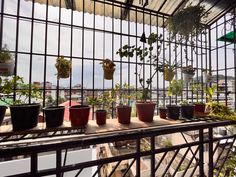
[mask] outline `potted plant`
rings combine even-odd
[[[172,39],[173,38],[178,34],[181,40],[183,39],[188,40],[190,36],[196,36],[202,32],[205,27],[203,23],[202,24],[202,19],[207,18],[207,17],[209,13],[207,12],[206,11],[204,6],[197,5],[195,6],[191,6],[191,5],[179,11],[178,11],[172,16],[167,20],[167,26],[169,31],[172,35]]]
[[[63,78],[68,78],[70,75],[71,66],[71,62],[68,60],[63,57],[65,56],[59,56],[56,61],[55,68],[56,66],[57,72],[57,77],[58,79]]]
[[[15,65],[13,58],[12,60],[12,56],[8,49],[6,43],[2,49],[0,49],[0,75],[4,76],[8,76],[13,75],[14,71],[14,67]]]
[[[65,107],[63,106],[48,106],[43,109],[44,111],[46,123],[46,127],[48,128],[52,128],[61,126],[63,124],[64,118],[64,113]]]
[[[69,115],[71,123],[72,126],[75,127],[82,127],[87,125],[89,119],[90,107],[87,105],[74,105],[76,106],[71,106],[69,109]]]
[[[190,103],[186,100],[185,100],[181,102],[181,114],[182,118],[191,119],[193,118],[194,114],[194,106],[192,104],[188,104]]]
[[[130,123],[131,115],[131,111],[132,109],[130,105],[130,100],[134,98],[134,95],[128,91],[132,88],[126,83],[124,83],[123,86],[120,86],[120,84],[116,84],[114,89],[113,90],[116,100],[116,104],[117,102],[118,106],[116,106],[116,110],[118,121],[119,123],[124,124],[128,124]]]
[[[211,105],[213,102],[213,93],[214,95],[216,88],[217,90],[217,86],[216,85],[210,86],[209,86],[204,89],[204,90],[206,94],[206,103],[207,101],[205,109],[205,113],[210,113],[211,109]]]
[[[113,100],[113,95],[108,91],[104,91],[104,92],[96,97],[88,97],[88,101],[89,105],[92,105],[96,107],[96,112],[95,110],[96,118],[96,122],[98,125],[102,125],[106,124],[106,120],[110,113],[110,109],[112,108],[112,104],[114,99]]]
[[[104,73],[104,79],[111,80],[113,79],[113,75],[115,70],[115,66],[116,66],[113,61],[112,61],[109,59],[105,59],[99,64],[102,64],[103,69]]]
[[[194,95],[195,93],[197,100],[194,104],[194,113],[195,115],[199,114],[203,114],[205,111],[205,103],[201,101],[199,101],[198,93],[199,95],[198,91],[202,89],[203,85],[202,84],[198,84],[193,82],[191,86],[191,88]]]
[[[140,61],[139,65],[140,69],[136,68],[138,72],[135,72],[136,75],[142,88],[141,94],[141,101],[136,103],[137,114],[139,119],[140,120],[146,122],[152,122],[153,120],[154,113],[155,107],[155,103],[151,102],[152,101],[147,101],[150,97],[150,88],[152,81],[153,77],[155,76],[159,69],[158,64],[158,56],[160,56],[163,39],[162,34],[158,35],[154,33],[151,33],[148,38],[148,40],[147,47],[142,48],[141,46],[137,47],[133,46],[125,45],[117,51],[117,55],[118,54],[122,57],[133,57],[135,52],[137,57],[138,57]],[[150,77],[144,79],[143,75],[142,74],[145,66],[144,63],[148,61],[150,65],[154,67],[154,71]],[[156,45],[153,44],[157,42],[158,44]],[[156,48],[154,51],[154,47]],[[154,55],[154,53],[156,54],[158,55]]]
[[[10,101],[8,101],[4,100],[7,105],[10,105],[11,118],[13,129],[13,131],[16,131],[27,130],[37,126],[40,107],[40,103],[33,103],[27,104],[27,100],[30,96],[32,100],[37,101],[37,100],[42,98],[41,96],[41,92],[36,85],[32,84],[25,84],[22,77],[16,76],[10,77],[12,78],[7,77],[2,80],[1,81],[1,93],[6,97],[11,97],[15,92],[15,99]],[[13,89],[16,88],[15,90]]]
[[[159,104],[159,114],[160,118],[165,119],[166,119],[167,109],[161,101],[161,104]]]
[[[159,62],[159,71],[164,73],[164,79],[167,81],[172,81],[174,77],[174,76],[176,73],[176,69],[180,66],[180,62],[174,61],[171,63],[170,61],[166,60],[163,61],[165,62]]]
[[[181,95],[183,88],[183,81],[181,80],[172,80],[169,85],[168,90],[168,96],[170,96],[170,97],[174,95],[177,95],[175,96]],[[171,105],[167,105],[167,114],[168,118],[174,119],[175,120],[179,119],[180,107],[177,105],[173,105],[169,104]]]
[[[193,65],[188,65],[190,66],[183,67],[182,70],[183,76],[183,80],[187,83],[192,79],[195,74],[195,69],[191,66]]]

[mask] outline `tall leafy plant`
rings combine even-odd
[[[131,57],[131,58],[136,55],[139,59],[139,67],[135,73],[142,88],[142,94],[141,98],[143,102],[147,102],[147,101],[150,97],[150,87],[153,79],[156,74],[160,68],[159,69],[158,61],[162,46],[163,38],[162,34],[159,35],[154,33],[151,33],[148,38],[147,46],[143,47],[141,46],[137,47],[133,46],[125,45],[119,49],[116,53],[122,58],[123,57]],[[146,78],[144,78],[143,73],[142,75],[145,65],[146,62],[150,63],[150,65],[154,67],[154,71],[150,77]],[[153,45],[157,42],[159,44],[155,45]],[[153,49],[156,48],[156,50]]]

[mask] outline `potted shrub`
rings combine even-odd
[[[120,84],[116,84],[115,87],[115,89],[113,90],[116,100],[116,104],[117,102],[118,106],[116,106],[116,110],[118,122],[122,124],[128,124],[130,123],[131,115],[131,111],[132,109],[130,105],[130,100],[134,98],[134,95],[131,93],[129,91],[131,87],[126,83],[124,83],[123,86],[120,86]]]
[[[113,79],[113,75],[115,70],[115,66],[116,66],[113,61],[112,61],[109,59],[105,59],[99,64],[102,64],[103,69],[104,73],[104,79],[108,80],[112,80]]]
[[[12,60],[12,56],[7,47],[7,45],[3,45],[5,46],[1,49],[0,50],[0,75],[4,76],[8,76],[13,75],[14,71],[14,68],[15,64],[13,58]]]
[[[189,66],[183,67],[182,70],[183,75],[183,79],[186,83],[190,82],[193,77],[195,74],[195,70],[190,64]]]
[[[27,130],[37,126],[38,121],[38,117],[40,109],[40,104],[36,103],[33,103],[27,104],[27,99],[30,97],[36,101],[38,100],[36,99],[41,99],[41,93],[37,86],[33,84],[25,84],[22,77],[16,76],[14,76],[10,78],[8,77],[4,78],[1,82],[1,93],[8,97],[12,96],[14,91],[15,93],[15,100],[10,102],[8,102],[4,101],[9,105],[10,105],[11,118],[13,129],[13,131],[16,131]],[[13,88],[16,87],[15,91]]]
[[[187,100],[183,101],[182,100],[181,107],[181,114],[182,118],[191,119],[193,118],[194,114],[194,107],[191,103],[190,105]]]
[[[163,62],[159,62],[159,71],[164,73],[164,79],[167,81],[172,81],[174,77],[175,73],[176,75],[176,70],[180,65],[180,63],[176,61],[174,61],[171,63],[170,61],[166,60]]]
[[[202,24],[202,19],[207,18],[207,17],[209,13],[207,12],[206,11],[204,6],[196,5],[198,6],[191,6],[191,5],[177,12],[167,20],[167,25],[168,29],[172,36],[173,39],[178,34],[181,40],[183,39],[188,40],[190,36],[196,36],[202,32],[205,27],[203,23]]]
[[[59,56],[56,61],[55,68],[56,66],[57,72],[57,78],[59,79],[64,78],[68,78],[70,75],[71,66],[71,62],[68,60],[63,57],[65,56]]]
[[[118,54],[122,57],[134,57],[134,52],[139,59],[140,61],[138,68],[139,67],[141,68],[137,69],[138,72],[135,72],[136,75],[142,88],[141,97],[141,101],[140,101],[136,103],[136,107],[137,113],[139,120],[146,122],[152,122],[153,120],[154,113],[155,107],[155,103],[147,100],[150,98],[150,88],[152,81],[153,77],[155,76],[159,69],[158,64],[158,56],[160,55],[162,46],[163,38],[162,34],[158,35],[154,33],[151,33],[148,38],[148,40],[147,47],[142,48],[141,46],[137,47],[133,46],[125,45],[117,51],[117,55]],[[144,78],[142,74],[145,66],[144,63],[148,61],[153,68],[154,66],[154,71],[151,76],[145,79]],[[154,53],[154,47],[156,48],[155,51],[156,55],[152,54]],[[153,44],[157,42],[159,44],[155,45]]]
[[[202,84],[198,84],[193,82],[191,86],[192,90],[193,93],[196,94],[197,101],[194,103],[194,113],[196,116],[199,112],[199,114],[203,114],[205,111],[205,103],[201,101],[199,101],[198,93],[199,95],[198,91],[202,89],[203,85]]]
[[[168,90],[168,96],[172,97],[174,95],[179,96],[177,95],[181,95],[183,88],[183,81],[181,80],[172,80],[169,85]],[[177,105],[173,105],[169,104],[171,105],[167,105],[167,114],[168,118],[176,120],[179,119],[180,108],[181,107]]]
[[[91,105],[95,106],[96,110],[95,112],[96,116],[96,122],[98,125],[102,125],[106,124],[106,120],[108,117],[110,113],[110,109],[112,108],[112,104],[114,100],[113,94],[112,93],[108,91],[104,91],[104,92],[96,97],[88,97],[88,101],[89,105]]]

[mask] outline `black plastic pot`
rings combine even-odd
[[[179,119],[180,111],[180,106],[174,105],[168,105],[167,108],[167,117],[171,119],[178,120]]]
[[[13,131],[21,131],[30,129],[36,127],[38,122],[38,117],[40,108],[40,104],[22,104],[20,105],[14,105],[10,106],[11,118],[13,129]]]
[[[182,105],[181,108],[181,114],[182,118],[191,119],[193,118],[194,114],[194,106],[192,105]]]
[[[50,106],[52,107],[48,107],[44,108],[45,117],[46,123],[46,127],[49,128],[58,127],[62,125],[63,123],[64,117],[64,113],[65,107],[63,106]]]
[[[0,106],[0,127],[2,123],[4,118],[7,107],[5,106]]]

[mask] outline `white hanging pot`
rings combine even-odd
[[[185,83],[187,83],[191,81],[194,75],[194,74],[183,73],[183,78]]]
[[[0,76],[9,76],[14,74],[14,69],[15,65],[14,60],[10,60],[6,63],[0,63]]]
[[[212,75],[208,74],[207,72],[203,72],[203,83],[211,82],[212,80]]]

